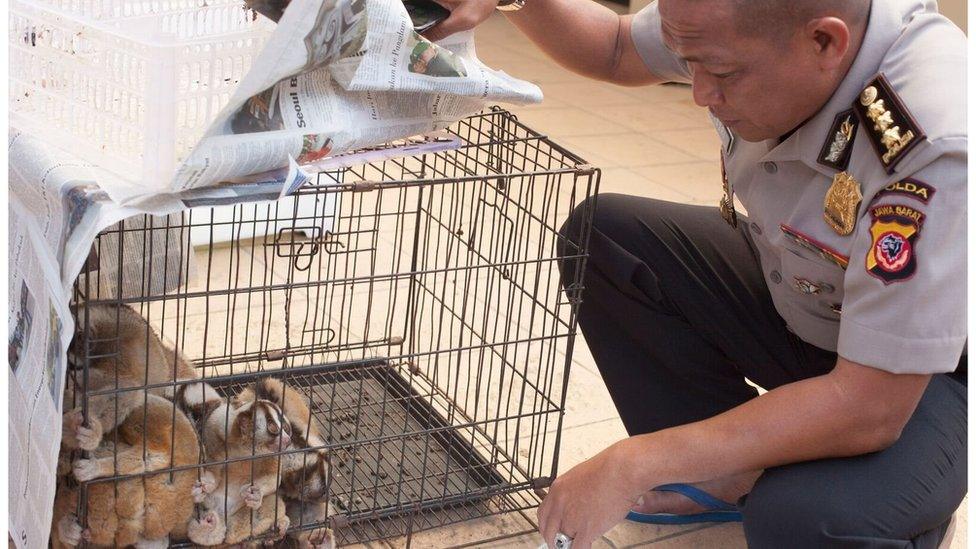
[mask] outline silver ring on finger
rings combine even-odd
[[[555,536],[554,541],[554,549],[570,549],[572,545],[573,539],[562,532],[558,532]]]

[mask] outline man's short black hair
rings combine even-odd
[[[788,38],[802,25],[815,18],[832,16],[840,18],[853,28],[866,23],[872,0],[729,0],[732,5],[737,27],[741,33],[753,36],[766,35],[777,38]]]

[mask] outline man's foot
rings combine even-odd
[[[703,512],[707,510],[697,503],[678,493],[651,490],[645,493],[631,510],[643,514],[667,513],[681,515]],[[695,484],[693,486],[723,501],[735,504],[740,497],[749,493],[762,471],[758,471]]]

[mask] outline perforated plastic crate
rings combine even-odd
[[[10,72],[10,125],[42,138],[135,182],[167,180],[233,93],[273,29],[273,23],[246,8],[242,0],[11,0],[9,15]]]

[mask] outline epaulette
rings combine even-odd
[[[887,173],[892,174],[896,166],[917,144],[924,140],[925,135],[891,86],[884,74],[879,73],[865,88],[854,102],[854,110],[869,135],[870,141]]]

